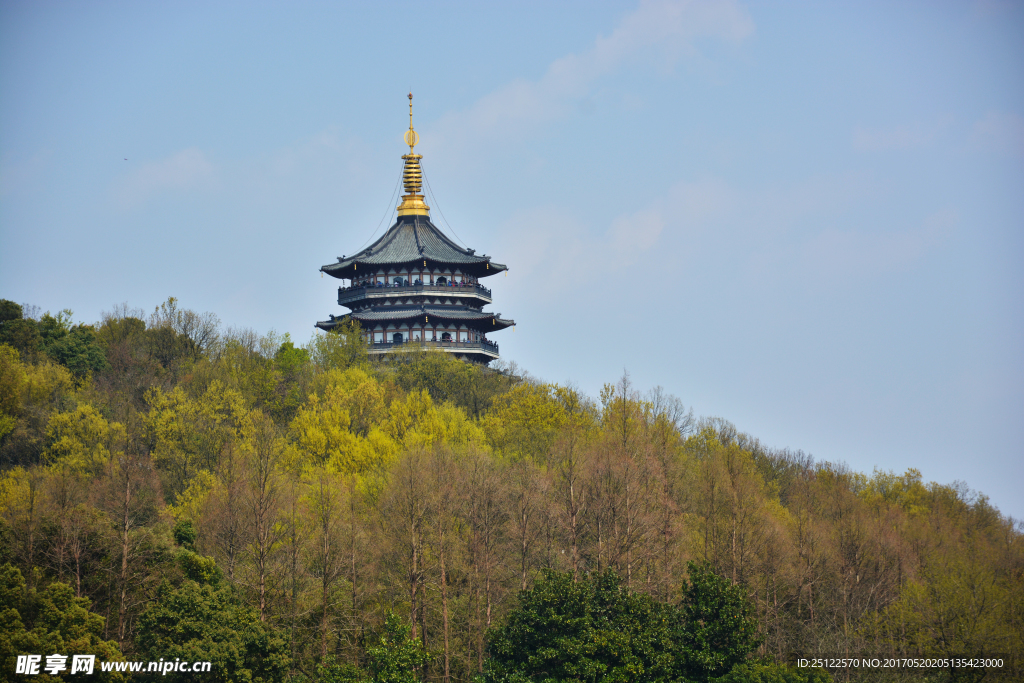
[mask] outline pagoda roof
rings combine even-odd
[[[352,278],[358,271],[358,266],[400,265],[424,260],[459,268],[464,272],[480,276],[495,274],[508,269],[505,265],[492,262],[489,256],[475,254],[475,250],[461,248],[434,226],[428,216],[418,215],[400,216],[394,225],[378,240],[355,255],[339,258],[337,263],[322,266],[320,270],[336,278]]]
[[[329,321],[318,322],[315,326],[324,329],[329,329],[349,318],[362,322],[371,323],[386,321],[402,321],[430,317],[445,320],[468,322],[479,322],[494,319],[493,330],[505,329],[515,324],[514,320],[503,319],[497,314],[468,307],[427,305],[415,305],[413,306],[386,306],[358,311],[339,317],[334,317]]]

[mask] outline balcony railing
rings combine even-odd
[[[405,294],[430,293],[443,294],[475,294],[491,300],[491,290],[479,284],[469,284],[435,285],[427,284],[393,285],[359,285],[347,287],[338,287],[338,298],[339,304],[345,301],[352,301],[369,292],[400,295]]]
[[[383,352],[395,349],[420,347],[429,348],[446,349],[454,351],[480,351],[497,355],[499,350],[498,344],[488,340],[466,341],[452,341],[409,340],[400,342],[368,342],[370,352]]]

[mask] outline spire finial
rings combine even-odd
[[[412,92],[408,94],[409,102],[409,128],[404,135],[404,141],[409,147],[409,154],[402,157],[405,162],[405,168],[403,174],[403,181],[406,193],[402,198],[402,202],[398,207],[398,215],[429,215],[429,208],[424,201],[424,197],[421,193],[422,189],[422,173],[419,162],[422,157],[414,152],[414,148],[420,139],[413,127],[412,108]]]
[[[411,91],[408,96],[409,100],[409,118],[410,116],[409,130],[405,133],[404,138],[405,142],[410,148],[410,154],[414,154],[414,149],[413,149],[418,142],[419,138],[413,127],[413,115],[412,102],[413,96]]]

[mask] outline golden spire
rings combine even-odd
[[[409,154],[401,156],[405,163],[403,175],[403,181],[406,194],[402,196],[402,202],[398,207],[398,216],[411,215],[429,215],[429,207],[424,202],[424,197],[422,193],[422,173],[419,163],[422,156],[414,153],[414,147],[419,141],[419,137],[413,128],[412,113],[412,101],[413,95],[409,93],[410,121],[409,129],[404,135],[405,142],[410,148]]]

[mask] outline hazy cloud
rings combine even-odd
[[[469,110],[451,114],[441,120],[434,133],[437,139],[458,139],[464,143],[471,137],[507,134],[545,122],[565,117],[579,100],[587,96],[598,79],[612,72],[625,62],[642,54],[653,52],[663,61],[672,63],[685,53],[694,53],[693,40],[702,37],[712,37],[737,43],[754,31],[753,21],[747,12],[732,0],[643,0],[635,12],[625,17],[609,36],[599,36],[591,47],[583,53],[567,55],[553,62],[539,81],[516,80],[478,100]]]
[[[658,243],[665,225],[664,213],[660,207],[650,207],[631,214],[616,217],[600,232],[595,232],[568,211],[553,207],[541,207],[522,211],[511,217],[499,234],[510,236],[498,249],[506,262],[515,265],[517,275],[527,279],[541,277],[545,285],[579,283],[607,277],[628,268]],[[586,264],[582,270],[564,268],[565,263]]]
[[[899,150],[926,146],[933,142],[943,130],[947,128],[951,122],[951,117],[946,116],[933,123],[918,122],[913,124],[881,129],[873,129],[857,126],[854,131],[853,138],[853,147],[860,151],[870,151]]]
[[[973,125],[970,141],[971,147],[1010,156],[1024,156],[1024,117],[1014,113],[991,111]]]
[[[45,170],[52,155],[51,150],[43,150],[20,162],[12,161],[7,157],[0,162],[0,197],[6,196],[12,193],[23,191],[30,186],[34,184],[36,180]]]
[[[938,228],[933,226],[902,232],[864,232],[834,227],[854,203],[873,193],[873,187],[860,177],[848,175],[807,180],[782,187],[737,188],[719,179],[675,183],[666,193],[638,211],[618,216],[603,226],[585,226],[567,209],[551,207],[525,210],[512,217],[499,234],[516,235],[499,249],[526,276],[543,274],[546,284],[553,278],[578,283],[625,273],[636,263],[662,249],[672,253],[677,266],[698,267],[725,262],[738,263],[760,276],[793,272],[828,274],[830,269],[843,276],[852,272],[872,273],[905,265],[916,259]],[[559,264],[586,263],[585,270],[569,272]]]
[[[740,266],[752,279],[784,280],[794,276],[818,283],[850,282],[912,267],[950,234],[960,220],[954,210],[939,210],[916,225],[859,225],[848,212],[875,196],[878,188],[858,175],[816,177],[784,186],[740,188],[717,179],[678,183],[645,208],[613,219],[603,232],[594,233],[549,209],[546,214],[550,219],[536,224],[536,235],[525,242],[541,251],[566,256],[595,266],[587,271],[593,274],[621,273],[646,256],[663,250],[674,254],[676,266],[701,269],[713,264],[730,263]],[[543,272],[558,271],[555,259],[547,259]],[[575,280],[586,280],[591,274],[573,274]],[[524,252],[520,258],[544,259]]]
[[[178,152],[163,160],[146,163],[131,172],[115,185],[114,194],[123,207],[132,207],[144,203],[155,196],[170,191],[186,191],[209,187],[214,183],[215,177],[214,167],[207,159],[204,153],[197,148],[189,148]]]
[[[847,281],[876,276],[881,273],[901,271],[911,267],[923,257],[927,250],[937,245],[951,233],[959,221],[958,214],[949,208],[934,213],[919,224],[892,231],[875,231],[853,229],[825,228],[800,246],[798,264],[804,272],[815,275],[816,281]]]

